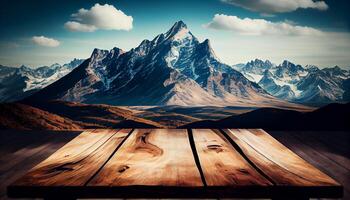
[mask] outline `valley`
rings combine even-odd
[[[29,104],[25,102],[0,104],[1,111],[0,114],[0,129],[7,129],[34,130],[78,130],[96,128],[152,128],[156,127],[161,128],[197,127],[197,124],[204,124],[204,126],[211,126],[215,127],[213,123],[215,120],[219,122],[227,118],[234,117],[239,118],[248,114],[256,112],[260,113],[258,116],[263,122],[267,120],[271,109],[273,114],[275,110],[283,113],[287,113],[291,112],[300,114],[313,112],[316,108],[302,106],[290,108],[280,107],[268,108],[246,107],[239,107],[229,106],[225,107],[213,106],[196,106],[192,107],[186,106],[114,106],[103,104],[87,104],[75,102],[66,102],[57,101],[37,102],[33,102]],[[290,115],[271,115],[287,122]],[[224,126],[236,125],[234,123],[229,123]],[[279,123],[272,124],[277,127]],[[249,121],[249,123],[256,124]],[[266,108],[268,112],[265,112]]]

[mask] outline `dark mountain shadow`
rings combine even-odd
[[[190,123],[178,128],[262,128],[268,130],[350,130],[350,103],[344,104],[339,104],[333,103],[311,112],[304,113],[302,112],[272,108],[263,108],[239,115],[229,117],[219,120],[214,121],[212,120],[201,121]]]

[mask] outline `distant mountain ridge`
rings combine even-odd
[[[218,60],[208,40],[201,42],[193,35],[182,21],[178,21],[166,32],[158,35],[152,40],[143,40],[139,46],[127,52],[115,47],[111,51],[96,49],[92,52],[91,57],[70,73],[53,84],[41,90],[26,100],[30,101],[61,100],[88,103],[101,103],[115,105],[186,105],[190,106],[199,105],[248,105],[252,106],[283,105],[297,106],[278,99],[270,95],[257,84],[250,81],[230,66],[222,63]]]
[[[255,59],[244,65],[240,64],[232,67],[239,71],[250,80],[257,83],[270,94],[278,98],[300,103],[312,105],[322,105],[334,102],[347,102],[348,100],[346,91],[350,89],[348,84],[350,77],[350,71],[344,70],[337,66],[330,68],[325,68],[321,69],[316,66],[310,65],[303,67],[285,60],[280,65],[276,65],[267,60],[265,61]]]
[[[18,68],[14,67],[0,66],[0,102],[6,102],[17,101],[29,96],[35,92],[45,87],[69,73],[72,70],[84,61],[81,59],[75,59],[70,62],[66,64],[61,65],[57,63],[50,66],[46,66],[35,68],[31,68],[24,65]]]

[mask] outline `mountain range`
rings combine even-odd
[[[322,105],[334,102],[348,102],[350,99],[348,95],[349,91],[350,71],[344,70],[337,66],[330,68],[325,68],[321,69],[316,66],[308,65],[304,67],[290,62],[286,60],[280,65],[276,65],[267,60],[265,61],[255,59],[246,64],[234,65],[233,68],[239,71],[251,81],[255,82],[270,94],[278,98],[294,102],[311,105]]]
[[[9,67],[0,65],[0,102],[8,102],[20,100],[29,96],[39,90],[49,85],[72,71],[76,67],[80,65],[84,61],[81,59],[75,59],[70,62],[66,64],[61,65],[57,63],[50,66],[44,66],[36,68],[31,68],[24,65],[18,68],[13,67]]]
[[[158,35],[152,40],[143,40],[139,46],[126,52],[116,47],[110,50],[94,49],[90,57],[70,73],[57,81],[26,99],[26,101],[37,101],[58,100],[80,102],[92,104],[126,105],[130,106],[149,105],[178,105],[187,106],[210,105],[222,106],[227,105],[263,107],[274,105],[296,107],[297,105],[281,100],[270,95],[256,83],[249,80],[239,72],[231,67],[219,61],[214,52],[208,39],[201,42],[193,35],[182,21],[178,21],[166,32]]]
[[[23,66],[19,68],[0,66],[0,102],[8,102],[22,100],[26,102],[35,102],[56,100],[69,101],[92,104],[105,104],[127,106],[166,106],[170,105],[189,106],[227,106],[300,108],[300,104],[317,106],[333,102],[345,102],[350,100],[350,72],[337,67],[321,69],[315,66],[302,66],[286,61],[279,65],[257,59],[247,63],[232,66],[222,63],[215,54],[208,39],[201,42],[192,34],[184,22],[178,21],[167,31],[158,35],[152,40],[144,40],[136,48],[126,51],[116,47],[110,50],[94,49],[90,57],[85,60],[76,59],[69,63],[64,65],[55,64],[48,67],[41,67],[34,69]]]

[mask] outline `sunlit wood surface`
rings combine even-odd
[[[74,198],[201,198],[275,198],[291,197],[300,198],[322,197],[337,198],[342,196],[342,186],[334,180],[287,148],[261,129],[225,129],[221,130],[201,129],[116,129],[86,130],[8,187],[8,193],[9,197],[40,198],[55,198],[59,197]]]

